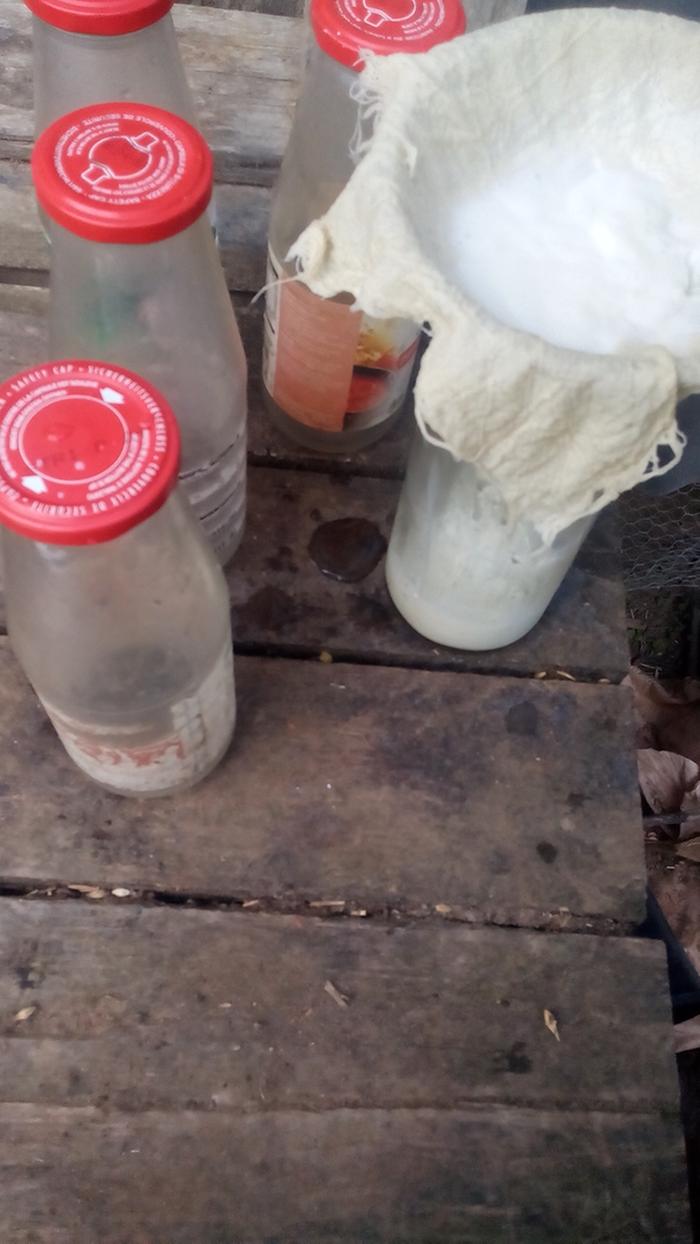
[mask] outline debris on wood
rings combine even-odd
[[[30,1019],[36,1012],[38,1008],[36,1005],[29,1005],[19,1010],[14,1016],[14,1023],[23,1023]]]
[[[535,673],[534,678],[538,680],[542,680],[547,678],[547,671],[546,670]]]
[[[100,887],[92,885],[80,884],[75,883],[67,886],[69,890],[83,895],[89,899],[94,900],[99,900],[106,897],[106,891]]]
[[[352,917],[366,917],[368,913],[366,909],[362,908],[358,908],[351,910],[350,915]]]
[[[321,908],[328,908],[336,910],[344,909],[346,905],[345,900],[311,900],[308,904],[310,908],[316,909]]]
[[[324,984],[324,990],[340,1008],[345,1009],[348,1007],[349,1003],[348,997],[341,993],[330,980],[326,980]]]
[[[260,906],[260,899],[250,899],[246,900],[242,903],[242,909],[248,909]]]
[[[437,914],[444,916],[450,915],[452,912],[452,907],[446,904],[442,903],[436,904],[434,909]]]
[[[127,888],[123,887],[117,887],[111,890],[111,895],[117,898],[123,899],[131,896],[131,890]]]
[[[555,675],[559,678],[570,681],[576,681],[575,676],[568,672],[560,669],[555,669]]]
[[[325,650],[322,650],[319,655],[319,661],[324,664],[329,664],[333,662],[333,657],[331,653]]]
[[[553,1013],[549,1009],[545,1008],[543,1012],[544,1023],[548,1030],[555,1038],[557,1042],[561,1041],[557,1019]]]

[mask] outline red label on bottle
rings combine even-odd
[[[335,432],[372,426],[387,419],[403,401],[411,376],[419,335],[414,325],[402,320],[376,320],[345,304],[316,296],[301,281],[285,279],[281,266],[270,253],[266,307],[263,379],[270,396],[289,417],[318,430]]]

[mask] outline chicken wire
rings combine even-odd
[[[622,561],[625,584],[629,589],[648,590],[661,590],[673,588],[700,589],[700,484],[692,484],[673,493],[661,496],[647,495],[643,489],[637,489],[623,495],[617,504],[622,546]]]

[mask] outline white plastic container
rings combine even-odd
[[[181,60],[171,13],[172,0],[47,0],[25,0],[33,15],[33,40],[35,131],[37,135],[57,118],[81,106],[112,100],[145,102],[168,110],[195,124],[195,109]]]
[[[107,103],[81,109],[55,121],[38,139],[31,164],[38,201],[47,218],[52,249],[51,294],[49,326],[51,355],[99,358],[130,369],[157,386],[175,411],[182,439],[181,482],[222,564],[230,560],[240,541],[244,523],[246,459],[246,362],[233,310],[206,213],[212,190],[212,154],[198,131],[180,118],[157,108]]]
[[[311,0],[310,17],[314,37],[290,139],[273,199],[269,239],[263,371],[266,404],[273,423],[298,443],[315,450],[347,453],[365,447],[384,434],[399,414],[412,376],[420,327],[404,319],[378,320],[353,310],[349,295],[323,300],[293,279],[295,268],[285,261],[288,250],[307,226],[328,210],[354,171],[353,155],[362,137],[354,92],[364,53],[417,53],[464,32],[465,16],[459,0],[372,0]]]
[[[434,643],[469,650],[488,650],[506,646],[525,636],[539,621],[566,574],[594,520],[582,518],[558,536],[550,547],[544,544],[531,523],[507,524],[498,489],[481,482],[473,466],[455,459],[447,450],[416,435],[387,553],[386,574],[388,589],[398,610],[414,629]]]
[[[137,376],[102,363],[59,361],[17,375],[0,388],[0,508],[9,636],[16,654],[73,761],[91,778],[114,792],[142,796],[164,795],[199,782],[216,766],[229,745],[236,719],[228,593],[223,575],[177,483],[179,440],[175,419],[161,396]]]

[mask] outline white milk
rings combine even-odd
[[[538,622],[573,560],[593,520],[583,519],[558,536],[552,546],[545,546],[531,525],[522,523],[509,527],[504,521],[503,507],[495,488],[479,484],[473,465],[455,461],[446,450],[430,445],[419,435],[414,446],[387,554],[386,569],[387,584],[394,603],[413,628],[435,643],[474,651],[506,646],[524,635]]]
[[[641,343],[666,346],[674,355],[684,357],[700,348],[700,201],[693,215],[677,209],[671,189],[641,171],[602,167],[590,157],[552,156],[545,165],[523,154],[523,166],[499,176],[498,181],[457,198],[443,208],[439,244],[443,260],[450,259],[446,271],[460,288],[501,323],[539,336],[560,347],[607,354]]]

